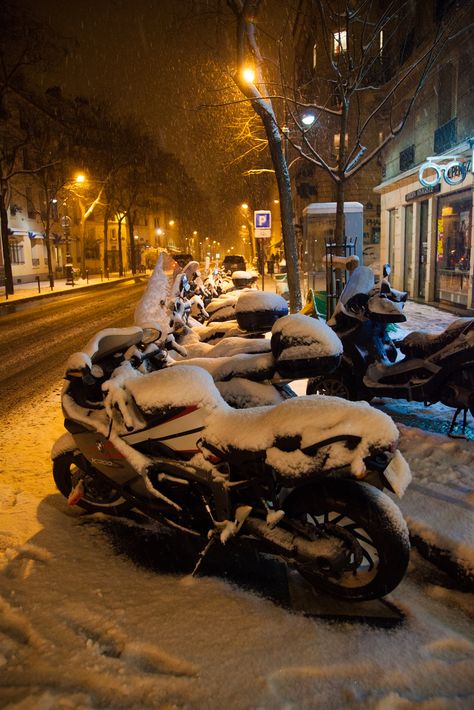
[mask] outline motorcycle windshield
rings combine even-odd
[[[369,267],[359,266],[352,273],[340,296],[340,302],[344,307],[350,299],[359,294],[368,294],[374,286],[375,282],[373,271]]]

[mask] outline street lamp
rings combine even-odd
[[[308,127],[312,126],[316,119],[315,115],[312,113],[307,113],[303,115],[301,120],[304,125]]]
[[[248,84],[253,84],[253,83],[255,79],[255,72],[253,68],[249,66],[247,66],[242,69],[241,74],[243,81]]]

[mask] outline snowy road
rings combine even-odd
[[[0,406],[2,410],[11,412],[20,402],[27,401],[33,395],[49,387],[62,376],[64,363],[71,352],[80,349],[95,332],[105,327],[130,325],[133,321],[133,311],[144,289],[145,282],[136,283],[132,279],[126,282],[114,283],[109,287],[104,286],[99,290],[79,290],[74,293],[24,304],[15,304],[15,312],[0,315]]]
[[[412,710],[459,710],[474,706],[474,606],[472,597],[414,551],[407,577],[389,598],[406,615],[403,624],[389,631],[356,622],[328,622],[291,613],[263,596],[213,576],[191,581],[160,567],[153,530],[147,537],[123,526],[115,534],[108,524],[67,508],[52,481],[49,453],[52,441],[63,431],[60,407],[61,367],[66,355],[102,325],[131,323],[131,311],[138,296],[124,290],[125,307],[101,297],[93,317],[77,303],[70,303],[64,314],[69,335],[53,355],[46,336],[36,343],[37,333],[53,332],[50,312],[37,317],[37,332],[27,320],[18,324],[17,339],[2,352],[13,370],[15,348],[28,343],[25,359],[38,364],[22,376],[15,371],[15,386],[24,388],[0,433],[0,706],[16,710],[93,710],[97,708],[231,710]],[[414,492],[429,488],[436,474],[443,473],[434,493],[464,491],[463,505],[454,511],[457,519],[470,502],[474,445],[402,426],[402,447],[416,475]],[[414,496],[407,500],[407,514],[416,526],[420,502]],[[432,508],[436,498],[426,499]],[[133,559],[126,553],[134,547]]]

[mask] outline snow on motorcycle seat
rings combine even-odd
[[[238,324],[241,329],[247,332],[255,332],[265,330],[269,330],[278,319],[288,314],[288,305],[286,300],[280,295],[268,292],[253,290],[246,290],[241,293],[235,305],[235,316]]]
[[[462,334],[474,329],[474,319],[467,317],[454,320],[444,331],[437,333],[430,333],[415,331],[410,333],[402,340],[397,342],[397,346],[406,357],[413,358],[420,358],[427,357],[447,346]]]
[[[277,371],[281,377],[293,379],[313,377],[333,371],[340,363],[343,347],[339,338],[334,332],[324,321],[301,314],[293,314],[280,318],[272,327],[271,345]]]
[[[258,274],[253,271],[234,271],[231,276],[232,281],[235,287],[235,288],[239,289],[253,286],[256,282],[258,278]]]

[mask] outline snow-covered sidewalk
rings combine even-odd
[[[31,282],[23,283],[14,285],[14,294],[7,297],[4,286],[0,290],[0,308],[12,302],[27,301],[45,297],[58,296],[84,289],[85,288],[105,286],[112,283],[135,278],[131,273],[122,277],[118,274],[111,274],[109,278],[96,275],[84,279],[80,278],[74,280],[74,285],[66,283],[66,279],[55,279],[53,288],[50,287],[49,281]],[[137,274],[137,276],[145,276],[148,274]]]

